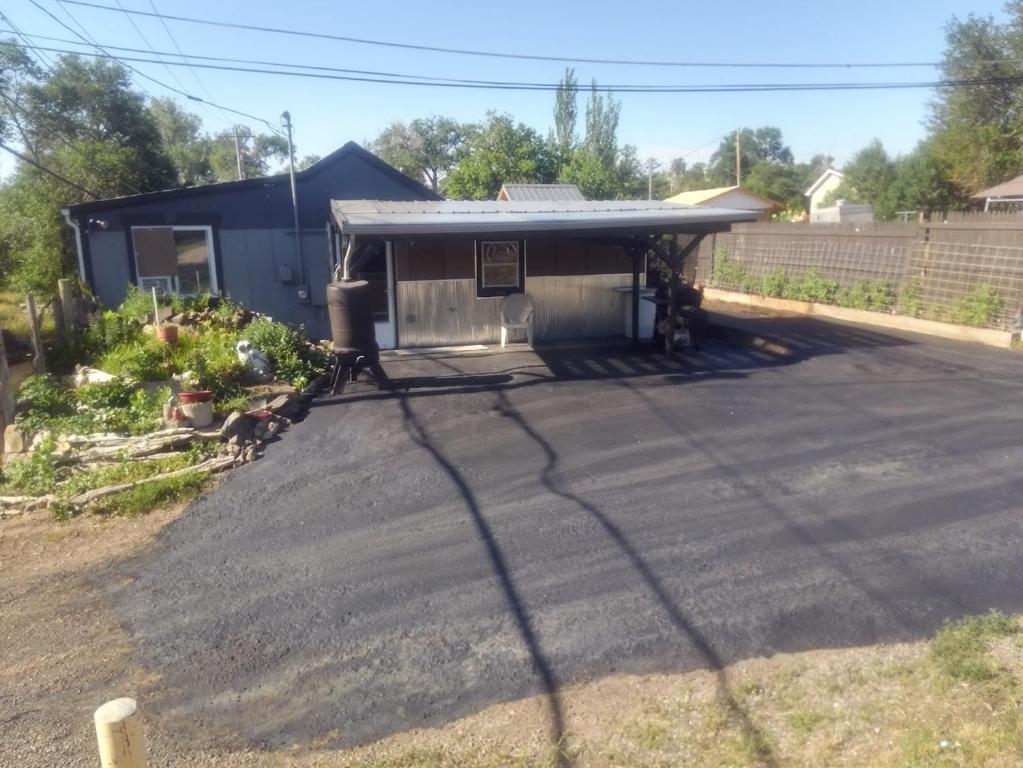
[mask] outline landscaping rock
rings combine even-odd
[[[4,451],[5,455],[16,454],[21,453],[27,450],[30,443],[30,435],[20,427],[14,424],[9,424],[4,431]]]
[[[267,403],[266,409],[277,415],[290,418],[297,414],[301,407],[297,394],[288,393],[279,395],[275,397]]]
[[[33,435],[31,440],[27,449],[29,451],[34,451],[41,447],[43,443],[51,437],[50,431],[44,429]]]
[[[220,431],[222,440],[229,441],[233,437],[238,436],[240,440],[251,439],[256,420],[240,411],[234,411],[227,418],[222,426]]]

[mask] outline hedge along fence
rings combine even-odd
[[[921,318],[1001,330],[1010,329],[1018,308],[1023,304],[1023,217],[988,217],[975,216],[931,224],[885,223],[866,225],[758,224],[736,225],[731,232],[707,238],[701,247],[697,267],[697,280],[722,289],[886,312],[896,312]]]

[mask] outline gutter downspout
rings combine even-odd
[[[84,254],[80,228],[76,220],[72,219],[68,208],[61,208],[60,212],[66,225],[72,229],[74,233],[76,248],[79,275],[83,284],[89,284],[86,272]]]

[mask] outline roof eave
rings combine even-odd
[[[539,222],[527,222],[516,220],[503,221],[425,222],[390,224],[384,222],[360,223],[342,219],[339,224],[342,232],[355,235],[421,235],[527,233],[542,232],[649,232],[671,232],[689,229],[705,230],[716,225],[727,225],[757,221],[757,212],[751,212],[740,216],[732,213],[706,216],[684,220],[659,217],[636,218],[625,222],[611,222],[604,220],[575,221],[567,220],[555,220]]]

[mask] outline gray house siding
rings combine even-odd
[[[117,306],[137,276],[130,230],[133,226],[200,225],[211,226],[218,287],[222,294],[282,321],[304,325],[311,336],[322,338],[330,333],[325,304],[330,268],[328,227],[330,199],[373,199],[414,200],[437,199],[428,189],[390,168],[357,145],[349,144],[297,176],[305,284],[311,288],[311,302],[303,305],[296,297],[301,271],[295,255],[289,176],[284,175],[84,204],[68,209],[83,231],[87,276],[99,301],[108,306]],[[280,268],[289,267],[294,279],[282,283]]]

